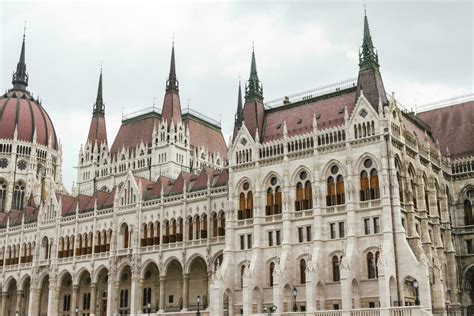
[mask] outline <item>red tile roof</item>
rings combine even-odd
[[[162,115],[163,119],[167,121],[169,126],[170,125],[171,125],[172,120],[175,124],[179,121],[181,121],[181,111],[180,100],[179,95],[172,90],[166,92],[163,103],[162,111]]]
[[[146,145],[152,145],[152,135],[154,126],[159,122],[159,115],[146,115],[146,116],[129,119],[123,122],[112,145],[110,152],[115,155],[118,152],[124,147],[127,149],[135,149],[142,142]]]
[[[0,139],[13,139],[16,127],[18,134],[17,139],[30,142],[33,141],[34,134],[36,131],[36,143],[47,146],[51,137],[51,146],[56,150],[58,144],[54,127],[49,116],[39,103],[33,99],[29,93],[16,90],[10,90],[9,92],[0,97]]]
[[[88,141],[92,143],[93,145],[96,141],[99,145],[105,142],[106,144],[107,140],[106,123],[105,118],[103,113],[95,113],[92,118],[88,135]]]
[[[356,92],[355,88],[350,88],[339,92],[315,98],[314,101],[300,102],[294,104],[290,104],[275,108],[266,111],[265,120],[265,127],[263,133],[263,142],[279,139],[283,137],[283,122],[286,122],[288,132],[288,136],[300,135],[312,131],[313,117],[315,113],[319,119],[317,119],[318,129],[324,129],[337,126],[344,124],[344,108],[346,105],[350,116],[354,108],[356,99]]]
[[[446,107],[419,113],[417,116],[429,125],[434,136],[439,141],[441,150],[443,154],[447,154],[447,148],[449,148],[449,152],[452,158],[458,157],[474,155],[474,101],[470,101]]]
[[[192,149],[203,146],[207,148],[211,153],[219,153],[222,157],[227,158],[227,146],[224,139],[223,135],[221,131],[209,126],[202,122],[198,121],[190,117],[184,121],[188,126],[189,130],[191,147]]]

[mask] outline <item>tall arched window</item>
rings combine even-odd
[[[240,276],[240,281],[241,289],[243,289],[243,284],[245,269],[245,265],[244,263],[241,267]]]
[[[379,188],[378,173],[376,169],[372,167],[374,162],[370,159],[365,159],[363,163],[364,170],[361,171],[360,178],[360,200],[365,201],[374,199],[378,199],[380,196]],[[369,178],[370,175],[370,180]]]
[[[125,224],[123,228],[123,248],[129,248],[129,232],[128,225]]]
[[[0,180],[0,211],[4,211],[5,210],[6,202],[7,184],[5,180],[1,179]]]
[[[380,253],[379,251],[376,251],[375,256],[375,273],[377,279],[379,277],[378,264]]]
[[[219,236],[224,236],[225,234],[225,215],[224,211],[221,211],[219,215],[220,219]]]
[[[333,277],[333,281],[336,282],[340,281],[340,266],[339,257],[336,255],[335,254],[332,258],[332,263]]]
[[[414,208],[417,209],[417,194],[415,180],[415,172],[410,167],[409,171],[410,181],[410,186],[412,193],[412,200]]]
[[[217,213],[214,212],[212,215],[212,237],[217,237],[218,235],[218,220]]]
[[[402,202],[404,201],[403,194],[403,185],[401,177],[401,167],[398,159],[395,159],[395,163],[396,175],[399,188],[399,194],[400,202]]]
[[[193,221],[192,217],[188,217],[188,238],[189,240],[193,240]]]
[[[269,266],[269,285],[272,286],[274,285],[274,277],[273,277],[275,266],[274,262],[271,262]]]
[[[307,179],[309,174],[304,170],[299,173],[298,180],[296,184],[296,194],[295,209],[296,211],[308,209],[312,209],[312,190],[311,181]]]
[[[428,186],[428,182],[426,178],[427,177],[423,177],[424,187],[424,198],[426,210],[428,213],[428,214],[432,215],[430,213],[430,207],[428,191],[427,186]]]
[[[463,204],[464,204],[464,209],[465,225],[474,225],[474,220],[472,214],[472,205],[470,200],[468,199],[466,199]]]
[[[301,284],[305,284],[306,282],[306,261],[303,259],[301,259],[300,262],[300,282]]]
[[[250,192],[250,185],[248,182],[244,182],[242,186],[242,191],[239,196],[239,201],[238,220],[250,218],[254,217],[253,216],[253,195],[251,190]]]
[[[374,256],[372,252],[369,252],[367,255],[367,267],[368,279],[372,279],[375,278],[376,273],[375,272],[375,263]]]
[[[340,173],[339,167],[337,165],[333,165],[330,170],[332,175],[328,178],[327,185],[327,205],[330,206],[344,204],[345,202],[345,198],[344,177]]]
[[[272,177],[269,184],[267,185],[269,186],[267,190],[267,201],[265,211],[266,209],[266,215],[270,215],[279,214],[281,213],[282,205],[281,190],[278,179],[276,177]]]
[[[25,192],[25,186],[23,183],[19,182],[20,183],[15,184],[13,195],[13,209],[20,210],[22,210],[24,206]]]

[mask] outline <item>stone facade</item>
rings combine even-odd
[[[112,146],[107,144],[101,73],[97,98],[86,144],[80,149],[77,186],[70,195],[61,185],[61,149],[50,143],[14,138],[0,139],[0,161],[7,160],[6,167],[0,166],[0,198],[4,206],[0,215],[1,315],[33,315],[194,314],[199,308],[206,315],[260,314],[273,307],[278,312],[305,311],[319,315],[385,315],[468,314],[473,303],[471,289],[474,284],[472,239],[474,223],[471,205],[474,201],[474,146],[467,144],[467,155],[444,151],[434,121],[403,109],[394,96],[386,96],[366,16],[358,79],[283,100],[271,107],[265,106],[254,51],[243,104],[240,89],[233,136],[227,149],[217,123],[196,112],[181,112],[173,46],[170,70],[162,111],[150,109],[125,118]],[[18,77],[26,74],[26,66],[19,66],[7,99],[28,94]],[[14,186],[19,180],[27,184],[19,204],[13,202]],[[466,115],[473,116],[474,101],[452,107],[463,107]],[[19,159],[28,161],[26,171],[13,168]],[[451,126],[464,129],[470,126]]]

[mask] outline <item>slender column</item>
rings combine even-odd
[[[79,286],[76,284],[74,284],[72,288],[72,297],[71,310],[74,311],[75,311],[76,307],[80,307],[78,305],[78,294]]]
[[[189,309],[189,277],[190,279],[189,273],[183,273],[183,310],[186,311]]]
[[[34,316],[38,315],[38,307],[40,304],[41,289],[35,287],[31,285],[30,289],[30,293],[28,311],[28,315]]]
[[[116,306],[115,302],[116,290],[114,278],[115,277],[109,276],[108,285],[107,296],[108,294],[107,301],[107,315],[113,315],[116,311]]]
[[[91,299],[90,312],[90,316],[95,316],[96,312],[97,291],[97,283],[91,283]]]
[[[136,295],[137,309],[137,313],[141,313],[142,312],[143,298],[143,285],[144,283],[143,278],[140,278],[138,282],[138,287]]]
[[[132,315],[138,312],[137,295],[137,289],[139,292],[138,285],[138,281],[137,274],[136,272],[132,272],[131,287],[131,294],[130,298],[131,302],[130,307],[131,307],[130,311]]]
[[[57,301],[57,296],[59,291],[57,290],[55,282],[51,282],[50,286],[49,284],[48,303],[48,309],[47,307],[48,313],[46,314],[51,315],[56,315],[58,311],[57,304],[54,303]]]
[[[2,315],[6,315],[7,305],[7,292],[2,292],[1,296],[2,300],[1,301],[2,305],[1,307]]]
[[[165,290],[166,276],[160,276],[160,293],[159,308],[160,312],[164,312],[165,310]]]
[[[22,304],[23,304],[22,299],[23,301],[23,292],[22,290],[18,290],[17,292],[17,296],[15,312],[17,311],[20,312]]]

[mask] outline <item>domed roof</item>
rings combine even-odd
[[[24,141],[33,142],[36,136],[36,143],[41,145],[48,146],[50,141],[51,147],[57,150],[57,139],[55,130],[52,121],[47,113],[41,105],[39,101],[33,99],[33,97],[26,91],[12,89],[0,97],[0,139],[14,139],[15,129],[17,130],[17,139]]]
[[[18,140],[37,143],[46,146],[50,146],[56,150],[58,146],[55,129],[49,116],[39,101],[34,99],[26,89],[29,77],[26,70],[25,55],[25,36],[23,36],[22,46],[19,60],[16,71],[13,75],[13,88],[0,97],[0,139],[14,139],[16,130]]]

